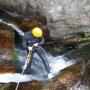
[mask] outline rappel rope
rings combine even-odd
[[[31,50],[29,50],[24,66],[22,68],[23,70],[21,74],[23,75],[25,70],[26,70],[28,63],[30,62],[33,50],[33,46],[34,47],[33,45]],[[18,89],[20,82],[21,81],[19,81],[16,86],[15,90],[19,90]],[[37,47],[41,48],[44,52],[46,54],[45,50],[41,47],[39,46]]]
[[[23,67],[22,68],[23,70],[21,74],[23,75],[27,67],[27,66],[31,59],[32,53],[32,51],[34,50],[29,50],[25,63]],[[15,90],[19,90],[18,89],[20,82],[19,80],[16,86]],[[33,49],[33,47],[31,48]]]

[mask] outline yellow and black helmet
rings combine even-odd
[[[32,29],[32,32],[33,36],[38,37],[42,37],[43,33],[41,28],[37,27],[36,27]]]

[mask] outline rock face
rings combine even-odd
[[[9,31],[11,30],[0,30],[0,73],[13,72],[14,72],[14,69],[12,61],[12,50],[14,46],[13,39],[13,32]],[[0,28],[1,29],[1,26]]]
[[[9,30],[0,30],[0,48],[3,48],[12,49],[14,45],[13,40],[13,33]]]
[[[31,15],[33,11],[34,16],[35,15],[37,11],[41,13],[42,15],[46,16],[47,20],[47,24],[50,31],[51,36],[54,37],[61,37],[65,35],[74,33],[79,32],[90,32],[90,11],[89,13],[90,9],[90,1],[88,0],[67,0],[69,1],[65,0],[17,0],[19,1],[15,0],[0,0],[0,6],[8,9],[9,10],[17,12],[20,14],[23,14],[27,16]]]

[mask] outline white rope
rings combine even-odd
[[[22,74],[23,75],[27,67],[27,66],[31,59],[32,53],[32,49],[31,51],[29,50],[25,63],[23,67],[21,68],[23,69]],[[19,80],[16,86],[15,90],[19,90],[18,89],[20,83],[20,80]],[[32,48],[33,50],[33,47]]]
[[[33,48],[35,46],[32,46],[32,50],[29,50],[25,63],[23,67],[21,68],[23,69],[22,74],[23,76],[25,69],[26,71],[27,66],[31,59]],[[19,90],[18,89],[20,82],[19,80],[15,89],[15,90]],[[40,48],[45,52],[45,51],[42,47],[38,46]]]

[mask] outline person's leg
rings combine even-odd
[[[45,55],[45,52],[40,48],[38,48],[36,52],[38,55],[42,60],[45,68],[48,74],[48,79],[52,79],[54,77],[52,73],[50,72],[50,68],[49,64]]]
[[[40,57],[43,62],[45,68],[48,74],[49,72],[50,74],[50,68],[49,64],[45,55],[45,52],[40,48],[38,48],[36,52],[39,57]]]

